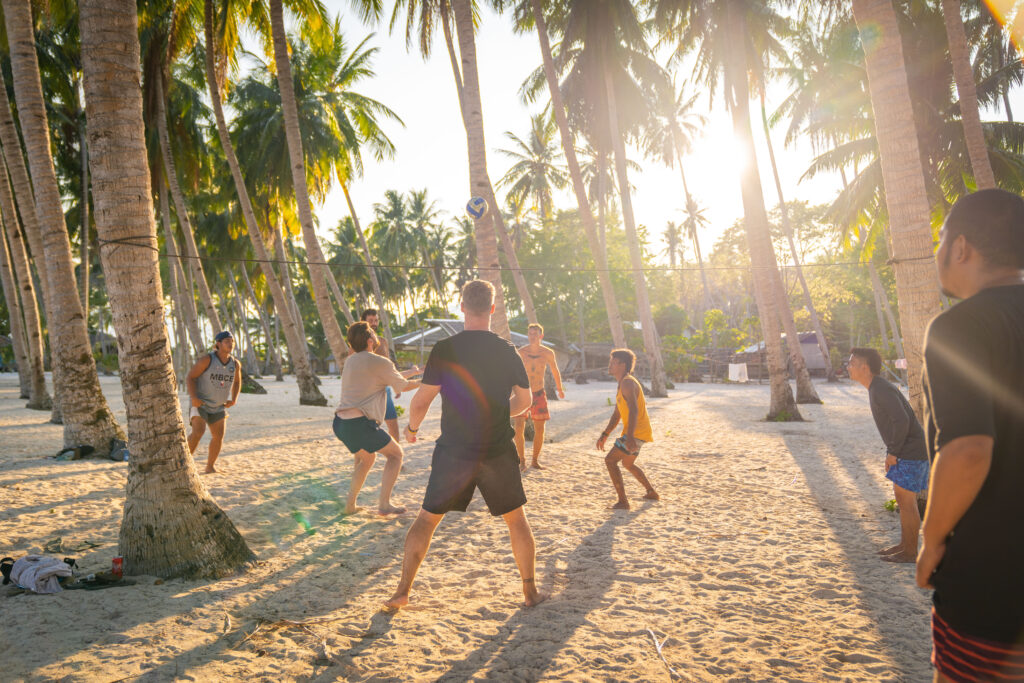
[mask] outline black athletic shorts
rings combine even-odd
[[[390,435],[380,427],[377,422],[366,417],[344,419],[335,415],[333,423],[333,429],[337,438],[354,454],[363,449],[372,454],[382,449],[390,443],[391,439]]]
[[[205,422],[210,425],[217,423],[224,419],[227,415],[226,409],[222,408],[218,411],[211,411],[204,406],[196,407],[192,406],[190,409],[190,422],[193,417],[199,417]]]
[[[506,444],[495,445],[480,458],[479,448],[470,449],[448,445],[436,444],[432,458],[431,471],[424,498],[423,509],[434,514],[443,514],[453,511],[465,511],[478,488],[492,516],[501,516],[527,503],[522,483],[518,457],[514,444],[511,440]]]

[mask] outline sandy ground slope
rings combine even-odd
[[[222,581],[189,582],[141,577],[135,586],[43,596],[0,593],[0,680],[355,680],[647,681],[678,680],[919,681],[929,679],[928,595],[914,586],[911,566],[880,563],[873,552],[897,538],[897,517],[883,508],[892,491],[883,474],[883,452],[861,386],[819,384],[825,406],[801,406],[807,423],[764,424],[768,386],[680,385],[668,399],[649,401],[656,438],[638,460],[663,497],[659,503],[642,502],[640,486],[626,475],[633,511],[610,512],[613,492],[594,441],[611,409],[613,384],[568,385],[568,400],[553,403],[544,470],[527,474],[528,513],[537,536],[539,581],[553,597],[537,608],[521,609],[518,577],[502,522],[490,517],[478,496],[466,514],[449,516],[441,526],[416,584],[413,607],[394,616],[377,611],[396,585],[402,544],[427,480],[432,443],[409,445],[394,499],[414,511],[396,518],[340,515],[352,460],[331,432],[331,408],[299,407],[294,383],[269,380],[267,396],[244,395],[229,419],[222,474],[203,479],[261,559],[253,570]],[[59,448],[61,428],[47,423],[48,414],[24,410],[13,375],[0,375],[0,555],[40,552],[46,542],[60,536],[65,550],[89,541],[99,547],[61,553],[78,557],[88,572],[107,569],[116,551],[126,465],[96,460],[61,462],[46,458]],[[120,386],[116,378],[102,378],[103,390],[123,421]],[[360,501],[373,508],[381,473],[377,464]],[[434,406],[421,432],[428,440],[437,434],[439,406]],[[339,397],[336,378],[323,386],[332,403]],[[661,660],[650,632],[663,644]],[[205,461],[205,440],[196,463]]]

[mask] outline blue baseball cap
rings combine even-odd
[[[220,342],[226,339],[233,339],[232,334],[228,331],[225,330],[218,333],[215,337],[215,342]]]

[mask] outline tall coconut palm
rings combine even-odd
[[[625,137],[642,117],[640,112],[647,100],[653,83],[666,80],[668,76],[647,54],[645,31],[632,4],[624,0],[602,0],[591,2],[569,2],[562,45],[563,50],[577,50],[570,74],[573,78],[565,87],[576,94],[576,114],[596,133],[599,146],[612,152],[631,263],[639,318],[651,371],[652,395],[666,396],[666,378],[650,303],[640,242],[633,212],[625,151]]]
[[[28,341],[26,337],[24,327],[25,323],[19,298],[19,289],[15,281],[13,270],[11,266],[4,226],[0,223],[0,282],[8,315],[9,328],[13,350],[19,377],[20,398],[25,399],[31,398],[33,375],[32,363],[28,354]]]
[[[49,131],[35,48],[31,7],[28,0],[5,0],[2,4],[10,49],[14,90],[32,178],[42,252],[35,252],[37,263],[41,254],[46,263],[49,304],[46,308],[56,386],[59,381],[59,406],[64,426],[64,445],[69,446],[84,444],[92,445],[98,454],[107,452],[113,439],[123,437],[123,432],[116,422],[101,391],[76,285],[67,230],[50,148]],[[5,148],[5,156],[9,159],[18,147]]]
[[[274,59],[278,76],[277,80],[281,98],[293,185],[299,221],[309,261],[308,265],[315,301],[329,345],[339,367],[343,364],[348,352],[348,347],[331,303],[328,281],[332,277],[316,233],[306,178],[306,170],[297,104],[285,31],[282,0],[269,0]]]
[[[521,200],[529,197],[542,218],[551,219],[554,190],[566,188],[568,180],[567,174],[561,163],[558,143],[555,139],[556,124],[552,118],[542,113],[532,116],[529,135],[525,141],[510,131],[506,131],[505,135],[513,144],[513,149],[498,150],[514,163],[497,184],[499,188],[505,187],[513,200]]]
[[[930,209],[925,183],[898,22],[891,0],[852,0],[853,13],[861,34],[870,91],[890,225],[891,255],[894,261],[899,309],[907,361],[911,403],[920,416],[923,408],[921,377],[924,334],[928,322],[941,309],[934,265]]]
[[[292,365],[300,390],[300,405],[326,405],[326,399],[317,388],[308,359],[306,340],[300,333],[280,283],[271,266],[270,260],[231,141],[223,108],[220,82],[215,64],[216,45],[213,0],[204,0],[205,65],[210,97],[214,111],[219,141],[231,172],[249,238],[265,279],[269,285],[292,359]]]
[[[217,577],[236,570],[253,559],[253,554],[226,514],[216,505],[199,479],[188,449],[175,384],[163,312],[156,236],[149,179],[140,87],[140,57],[134,0],[81,0],[84,82],[92,157],[95,215],[98,236],[109,245],[100,254],[118,338],[119,361],[129,427],[128,440],[132,455],[119,546],[128,573],[164,576]]]
[[[996,184],[980,119],[977,90],[971,61],[970,50],[962,17],[960,0],[942,0],[942,8],[954,77],[959,98],[959,106],[967,149],[978,190],[996,188]]]
[[[441,224],[440,211],[437,207],[436,202],[428,198],[428,189],[410,190],[407,201],[408,217],[411,227],[417,234],[418,252],[430,277],[439,301],[443,303],[445,295],[442,283],[443,279],[433,265],[430,248],[430,239],[432,232]],[[518,245],[514,244],[514,248],[519,249]]]
[[[516,6],[517,26],[522,30],[529,30],[531,22],[537,33],[542,54],[544,79],[551,99],[551,110],[558,127],[560,138],[580,216],[597,271],[613,343],[617,347],[625,347],[625,337],[621,318],[607,265],[607,257],[587,195],[580,163],[577,158],[574,138],[569,123],[558,80],[558,74],[553,57],[542,0],[525,0]]]

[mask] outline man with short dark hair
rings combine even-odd
[[[525,427],[527,419],[532,419],[534,426],[534,435],[532,445],[532,467],[536,469],[545,469],[538,461],[544,441],[546,423],[550,418],[545,390],[545,371],[550,369],[555,381],[559,398],[565,399],[564,388],[554,352],[541,344],[544,336],[543,327],[538,323],[533,323],[528,326],[528,344],[518,350],[526,368],[532,394],[532,403],[529,409],[523,414],[514,418],[515,435],[514,439],[520,462],[520,468],[525,471],[527,467],[525,456]]]
[[[922,587],[935,587],[932,626],[936,681],[1024,680],[1024,452],[1024,238],[1024,199],[1003,190],[985,190],[960,198],[946,218],[935,259],[943,292],[962,301],[932,320],[925,337],[923,382],[925,391],[927,443],[933,462],[927,509],[923,525],[923,542],[917,565],[917,583]]]
[[[495,290],[487,281],[475,280],[463,286],[462,309],[465,315],[464,331],[437,343],[430,353],[420,386],[411,403],[406,438],[413,443],[431,402],[440,392],[442,399],[441,433],[433,452],[430,475],[421,511],[407,534],[400,583],[395,593],[384,607],[396,610],[408,605],[410,589],[437,527],[445,513],[465,510],[478,488],[492,516],[502,516],[508,527],[513,553],[522,581],[526,606],[536,605],[545,598],[537,589],[535,578],[535,542],[523,508],[526,502],[509,417],[522,413],[530,404],[529,382],[523,363],[512,344],[489,331]]]
[[[378,310],[373,308],[363,310],[360,320],[368,323],[378,337],[380,344],[371,352],[388,359],[397,365],[397,358],[386,342],[379,329],[380,317]],[[394,399],[400,396],[402,392],[394,391],[389,385],[386,390],[385,422],[388,432],[396,443],[401,439],[398,425],[398,414],[395,406]]]
[[[618,382],[615,408],[605,429],[596,442],[597,449],[603,452],[606,440],[621,419],[623,426],[622,434],[617,439],[604,460],[617,495],[617,502],[610,507],[614,510],[630,510],[630,505],[626,497],[623,478],[618,466],[619,461],[645,489],[644,500],[659,500],[659,496],[641,469],[635,463],[643,445],[654,440],[642,387],[631,373],[635,363],[635,354],[628,349],[615,349],[610,353],[608,371]]]
[[[228,413],[226,409],[234,405],[241,388],[241,368],[239,362],[231,354],[235,342],[230,332],[221,331],[216,335],[214,350],[199,359],[187,375],[186,384],[190,399],[190,432],[188,438],[190,454],[194,452],[208,424],[211,436],[205,474],[216,473],[215,463],[222,447]]]
[[[901,532],[900,543],[878,552],[882,559],[889,562],[910,563],[916,561],[921,520],[917,504],[917,493],[927,488],[929,470],[924,432],[909,402],[898,388],[880,376],[882,364],[879,352],[871,348],[852,348],[848,364],[850,378],[867,388],[872,415],[886,449],[885,475],[893,484],[894,497],[899,507]]]

